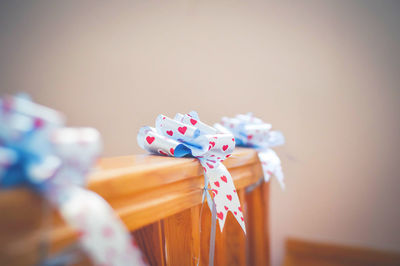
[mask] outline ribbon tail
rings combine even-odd
[[[97,265],[107,264],[120,266],[125,265],[146,265],[142,259],[140,251],[133,244],[130,234],[121,221],[114,213],[112,209],[105,200],[95,193],[76,186],[70,186],[66,189],[65,187],[56,193],[48,193],[46,196],[52,203],[57,205],[61,215],[67,223],[69,225],[78,232],[80,244],[94,263]]]
[[[203,204],[206,197],[207,199],[207,203],[211,211],[212,209],[212,203],[213,201],[210,194],[208,189],[209,181],[208,176],[205,175],[205,183],[203,195],[202,200]]]
[[[284,176],[281,165],[279,165],[275,168],[274,173],[274,175],[278,181],[280,185],[282,190],[285,190]]]
[[[216,206],[214,201],[212,201],[211,214],[211,225],[210,240],[209,259],[209,266],[213,266],[214,264],[215,246],[216,228],[216,221],[217,215]]]
[[[258,155],[261,163],[264,174],[264,178],[267,183],[270,179],[272,175],[274,175],[279,183],[282,190],[286,189],[285,188],[284,180],[284,176],[281,165],[281,161],[277,154],[271,149],[267,149],[259,152]]]
[[[211,168],[206,165],[202,165],[206,168],[205,175],[209,181],[211,189],[213,195],[216,209],[216,218],[218,219],[221,232],[222,232],[228,212],[230,211],[238,222],[246,234],[244,219],[238,196],[234,185],[233,180],[229,172],[225,166],[221,163],[220,163],[212,168]],[[211,206],[210,208],[211,212],[212,210]]]
[[[208,190],[208,179],[209,178],[205,177],[205,185],[202,200],[202,204],[204,204],[204,201],[206,197],[207,199],[207,203],[211,211],[211,227],[210,236],[209,255],[209,265],[212,266],[214,265],[215,244],[216,226],[216,209],[214,201],[212,199],[210,194]],[[200,222],[199,220],[200,228],[200,233],[201,231],[201,222],[202,216],[201,218],[202,211],[200,211],[200,218],[199,216]],[[198,266],[200,262],[200,258],[199,257],[197,264],[197,266]]]

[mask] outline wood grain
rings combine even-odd
[[[193,238],[194,232],[196,229],[196,227],[192,225],[198,223],[198,216],[192,217],[193,211],[189,209],[182,212],[167,218],[163,221],[164,228],[165,244],[165,248],[167,265],[196,265],[196,258],[197,250],[195,250],[198,245],[199,238]]]
[[[226,265],[234,266],[239,265],[246,265],[246,236],[239,224],[234,217],[232,213],[229,212],[226,220],[226,224],[224,228],[224,231],[227,236],[224,244],[226,248]],[[245,207],[245,193],[244,189],[242,189],[237,192],[241,203],[242,211]],[[245,213],[244,218],[246,219]],[[248,225],[245,226],[248,227]]]
[[[284,262],[284,266],[331,266],[370,266],[375,265],[396,266],[400,265],[400,253],[390,252],[360,247],[325,243],[289,238],[286,242],[286,252]]]
[[[43,220],[41,215],[44,204],[40,197],[30,192],[26,189],[21,189],[16,191],[9,190],[1,191],[0,196],[0,265],[32,265],[39,260],[40,241],[41,231]]]
[[[162,222],[159,221],[143,227],[132,232],[132,234],[145,259],[149,265],[155,265],[164,266],[166,265],[165,256],[165,250],[164,252],[165,242]]]
[[[199,214],[204,182],[203,169],[197,160],[192,158],[172,158],[150,155],[127,156],[101,159],[88,179],[88,188],[101,196],[111,205],[130,231],[137,235],[140,240],[138,244],[144,248],[154,246],[157,250],[165,248],[163,243],[172,247],[171,239],[184,236],[185,241],[191,241],[190,251],[188,246],[183,246],[180,250],[191,253],[184,261],[190,264],[194,263],[196,257],[202,257],[201,264],[206,263],[208,259],[208,247],[205,251],[202,243],[209,242],[209,228],[210,220],[208,206],[204,206],[201,226],[205,229],[199,234]],[[26,189],[16,189],[12,191],[0,191],[0,213],[5,215],[0,216],[0,265],[11,265],[7,263],[1,263],[7,259],[19,257],[29,261],[36,261],[42,223],[50,221],[52,225],[50,234],[51,252],[57,251],[76,240],[76,233],[66,225],[55,211],[48,217],[43,217],[42,208],[43,202],[41,198]],[[236,187],[238,191],[256,182],[262,175],[262,170],[255,150],[238,148],[224,163],[232,175]],[[215,265],[227,265],[225,246],[221,243],[226,243],[226,233],[221,233],[217,227]],[[164,253],[150,255],[145,251],[150,262],[159,265],[174,263],[176,256],[167,256],[164,249]],[[188,226],[188,231],[183,232],[174,227],[179,224]],[[164,230],[164,237],[160,243],[160,230]],[[152,226],[158,223],[158,229]],[[145,239],[147,235],[151,235],[150,239]],[[165,235],[173,237],[168,240]]]
[[[251,191],[246,194],[246,209],[247,217],[248,239],[248,265],[253,265],[258,266],[270,264],[269,250],[268,215],[268,203],[269,183],[262,182],[261,184]]]

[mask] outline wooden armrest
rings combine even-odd
[[[201,204],[204,181],[203,170],[198,160],[193,158],[174,158],[151,155],[134,155],[101,159],[88,179],[88,188],[103,197],[112,207],[131,232],[132,231]],[[49,217],[43,217],[43,209],[44,203],[41,198],[25,188],[0,191],[0,264],[2,264],[2,253],[21,254],[37,252],[37,244],[41,235],[41,228]],[[234,180],[235,186],[239,190],[257,182],[262,176],[262,170],[256,152],[252,149],[237,148],[231,157],[224,161],[224,165],[228,168]],[[76,236],[72,229],[68,228],[55,211],[51,235],[52,251],[57,250],[75,240]]]

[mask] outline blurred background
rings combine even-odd
[[[225,115],[229,116],[250,111],[283,132],[287,139],[286,146],[276,149],[283,162],[287,189],[281,192],[276,179],[272,181],[270,215],[272,265],[280,265],[283,259],[285,237],[291,237],[400,252],[400,118],[400,1],[295,1],[291,2],[263,1],[121,1],[115,2],[95,1],[2,1],[0,7],[0,93],[28,92],[36,101],[62,111],[67,116],[69,126],[93,126],[101,131],[105,145],[104,156],[144,153],[136,144],[136,135],[141,125],[152,125],[159,112],[172,117],[177,112],[198,111],[203,122],[212,124]]]

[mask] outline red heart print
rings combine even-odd
[[[234,193],[236,193],[236,190],[233,190]]]
[[[77,233],[79,238],[83,238],[86,234],[86,232],[82,230],[83,231],[78,231]]]
[[[155,137],[147,136],[146,139],[146,140],[150,145],[155,139]]]
[[[226,206],[224,206],[225,210],[228,210],[228,207]]]
[[[254,137],[251,135],[250,134],[247,138],[249,139],[247,140],[250,140]]]
[[[232,196],[231,195],[227,195],[228,200],[231,201],[232,200]]]
[[[38,129],[42,127],[44,124],[44,120],[40,118],[35,118],[34,123],[34,128]]]
[[[227,156],[226,154],[226,158],[230,157],[231,155],[232,154],[228,154]]]
[[[187,129],[187,127],[185,126],[183,127],[179,127],[178,130],[182,135],[184,135]]]
[[[173,134],[173,131],[171,130],[165,132],[170,136],[174,135]]]
[[[242,210],[240,206],[239,205],[238,209],[241,213],[242,211]]]
[[[109,226],[107,226],[103,228],[103,236],[107,238],[112,237],[113,233],[114,233],[113,229]]]
[[[197,123],[197,120],[193,119],[190,119],[191,124],[194,125]]]
[[[218,191],[214,189],[210,190],[216,195],[218,194]]]
[[[218,181],[214,182],[215,186],[219,187],[220,185]]]
[[[174,154],[174,148],[170,148],[170,152],[173,156]]]
[[[241,220],[244,221],[244,219],[245,218],[241,217]]]
[[[131,240],[131,243],[133,246],[138,248],[138,246],[135,240],[134,239],[133,237]]]
[[[221,180],[225,182],[226,184],[227,182],[227,177],[225,176],[221,176]]]
[[[232,141],[235,142],[235,140],[236,139],[232,138]]]
[[[222,149],[224,150],[222,151],[226,151],[227,150],[229,146],[227,145],[223,145]]]
[[[207,170],[204,166],[203,168],[206,173],[207,171]]]
[[[208,163],[206,163],[209,168],[213,169],[214,167],[214,166]]]
[[[210,141],[209,144],[212,145],[213,148],[215,146],[215,142]]]
[[[11,97],[8,97],[3,100],[3,106],[2,108],[4,112],[10,112],[12,109],[14,104],[13,100],[14,101]]]
[[[159,152],[161,155],[168,156],[168,154],[161,150],[159,150]]]
[[[237,215],[237,213],[238,212],[234,211],[234,214]]]
[[[221,220],[222,220],[224,216],[222,212],[218,213],[217,212],[217,217]]]

